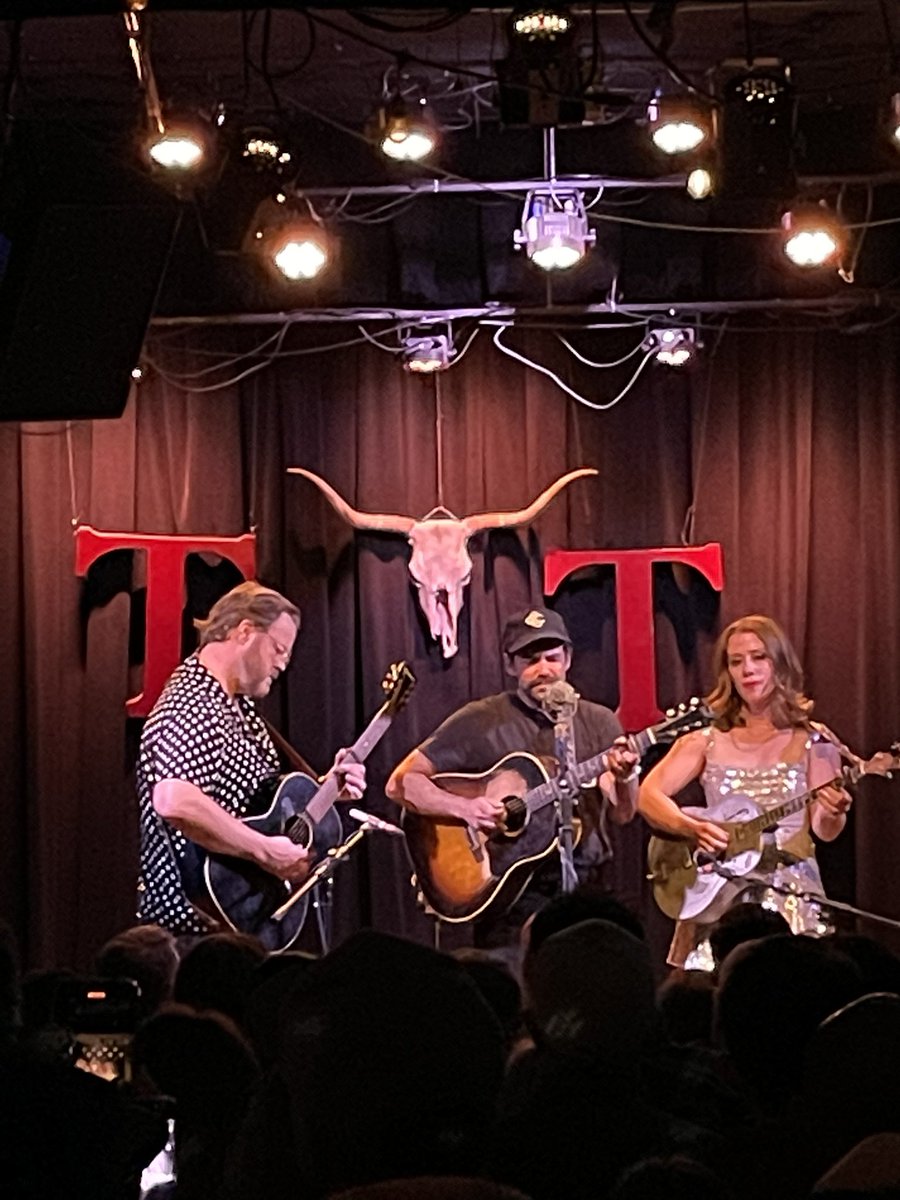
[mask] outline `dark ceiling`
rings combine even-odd
[[[319,310],[482,308],[489,306],[600,308],[612,298],[632,304],[719,305],[805,298],[891,302],[898,248],[890,218],[900,215],[900,153],[884,134],[884,114],[895,76],[900,20],[894,0],[693,0],[569,5],[576,20],[575,73],[540,99],[558,118],[557,171],[588,177],[599,248],[569,281],[535,278],[511,245],[527,183],[544,172],[544,129],[533,104],[534,75],[498,87],[498,67],[509,55],[506,5],[271,5],[264,10],[223,2],[151,0],[144,12],[150,56],[164,104],[221,116],[222,156],[202,187],[179,198],[180,226],[156,309],[161,314]],[[143,101],[128,49],[121,2],[0,1],[0,57],[8,146],[2,214],[10,225],[23,206],[59,202],[82,154],[92,161],[74,192],[87,209],[95,198],[135,200],[139,168],[131,148]],[[853,237],[850,286],[837,276],[793,281],[771,253],[765,235],[703,233],[705,227],[770,227],[774,201],[742,194],[699,204],[685,197],[682,172],[649,153],[644,113],[652,93],[686,86],[711,95],[750,57],[788,64],[796,93],[796,125],[790,145],[797,185],[838,204],[859,230]],[[340,234],[338,270],[314,291],[276,291],[240,250],[255,205],[278,186],[299,189]],[[367,138],[367,124],[385,92],[396,84],[406,93],[427,95],[445,132],[435,166],[399,169],[385,165]],[[243,132],[258,125],[274,129],[293,152],[292,169],[279,180],[248,170],[239,153]],[[428,196],[396,191],[429,180]],[[509,187],[462,190],[467,181]]]

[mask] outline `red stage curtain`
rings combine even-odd
[[[783,620],[804,658],[819,716],[865,753],[897,737],[900,693],[900,503],[896,473],[900,369],[896,340],[879,331],[854,336],[762,328],[708,337],[707,361],[687,376],[648,368],[625,398],[608,412],[589,411],[559,391],[548,379],[499,354],[483,330],[461,362],[439,379],[444,487],[436,473],[436,383],[404,375],[395,357],[367,344],[285,357],[239,380],[258,357],[195,376],[264,337],[246,328],[154,336],[151,348],[156,365],[119,421],[0,427],[0,483],[6,520],[1,545],[7,651],[0,828],[7,859],[0,881],[0,913],[14,926],[28,963],[85,965],[98,945],[132,918],[136,812],[128,773],[137,730],[124,716],[124,699],[140,690],[139,663],[129,667],[129,641],[139,641],[141,564],[112,559],[85,584],[73,574],[72,520],[145,532],[236,534],[257,524],[261,577],[300,602],[305,617],[294,665],[267,706],[270,716],[317,767],[353,737],[380,702],[379,680],[392,659],[407,657],[420,680],[415,695],[370,760],[371,809],[393,816],[381,788],[391,766],[457,704],[504,686],[497,636],[505,614],[541,596],[541,554],[554,547],[667,545],[682,537],[723,542],[727,584],[720,604],[700,579],[661,568],[656,585],[660,703],[667,706],[708,685],[708,649],[722,622],[757,609]],[[463,612],[458,656],[444,661],[430,640],[409,585],[403,537],[350,531],[307,480],[284,473],[291,464],[323,474],[355,507],[421,516],[440,502],[457,514],[522,507],[568,468],[593,464],[601,475],[571,484],[527,530],[485,533],[472,543],[474,569]],[[891,851],[898,829],[898,784],[865,783],[850,833],[822,852],[826,883],[836,896],[900,918],[900,891]],[[401,846],[375,836],[336,882],[337,935],[363,923],[428,939],[431,925],[415,908]],[[576,641],[575,684],[587,697],[617,703],[613,579],[600,569],[571,582],[555,601],[572,625]],[[601,403],[619,392],[632,366],[601,373],[576,365],[550,332],[509,332],[509,344],[557,370],[579,392]],[[622,895],[646,905],[641,828],[635,823],[622,836],[615,876]],[[197,609],[228,576],[199,561],[190,568],[189,600]],[[612,357],[608,336],[579,334],[577,347],[590,358]],[[299,352],[315,347],[311,331],[292,330],[281,348]],[[315,333],[318,344],[351,340],[343,327]],[[220,390],[185,392],[225,378],[236,380]]]

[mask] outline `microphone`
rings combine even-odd
[[[401,828],[382,819],[368,812],[355,808],[349,808],[349,816],[373,829],[395,836],[404,836],[404,832]]]
[[[555,719],[564,713],[569,708],[573,714],[580,696],[570,684],[564,681],[558,681],[549,685],[540,700],[540,706],[547,715]]]

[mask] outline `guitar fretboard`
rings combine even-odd
[[[754,837],[804,808],[815,800],[820,791],[828,787],[842,787],[846,781],[839,775],[777,806],[767,810],[749,821],[740,823],[741,832]]]
[[[349,749],[349,757],[358,762],[364,761],[367,756],[389,728],[392,719],[388,712],[388,705],[384,705]],[[318,824],[334,804],[338,797],[340,789],[336,775],[332,774],[325,781],[310,801],[306,809],[306,815],[314,824]],[[301,840],[306,835],[298,823],[295,840]]]
[[[538,811],[556,800],[559,794],[558,779],[551,779],[528,791],[523,798],[526,809],[530,812]],[[580,788],[589,784],[607,769],[609,764],[609,751],[607,750],[576,765],[575,772],[575,784]],[[654,728],[649,728],[627,737],[627,748],[635,753],[639,760],[643,755],[657,740]]]

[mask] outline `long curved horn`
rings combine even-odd
[[[526,508],[511,512],[499,512],[476,514],[463,518],[463,523],[469,535],[484,529],[509,527],[529,523],[552,500],[559,491],[577,478],[598,473],[595,468],[581,468],[565,474],[548,487]]]
[[[416,522],[414,518],[398,515],[365,513],[353,508],[323,479],[314,473],[302,468],[290,467],[287,472],[303,475],[317,485],[338,513],[342,517],[352,526],[358,529],[400,533],[408,536]]]

